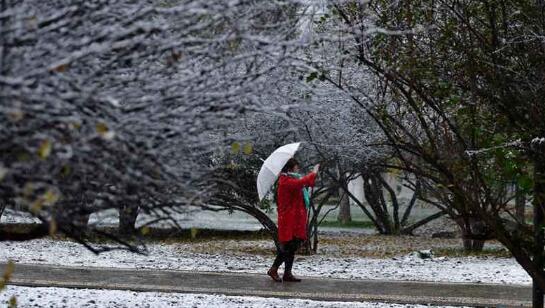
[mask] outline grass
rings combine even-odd
[[[445,256],[446,257],[466,257],[470,256],[483,257],[489,257],[508,258],[512,257],[511,253],[507,249],[501,248],[485,248],[479,252],[467,252],[461,248],[438,248],[433,250],[434,256],[439,257]]]
[[[150,228],[148,233],[145,235],[140,235],[144,240],[152,242],[172,243],[181,242],[207,241],[228,240],[270,240],[271,238],[269,234],[264,230],[252,231],[223,230],[203,229],[184,229],[180,230],[174,228],[170,229]]]
[[[351,221],[347,223],[342,223],[338,221],[324,221],[319,225],[322,227],[327,227],[348,228],[374,228],[373,222],[369,221]]]
[[[270,239],[270,235],[265,230],[251,231],[225,230],[199,229],[184,229],[180,230],[175,228],[148,228],[145,234],[138,234],[138,239],[148,242],[159,242],[166,243],[185,242],[200,241],[223,240],[257,240]],[[27,234],[38,228],[37,224],[18,223],[16,224],[0,224],[0,232],[16,234]],[[98,243],[107,243],[112,241],[106,236],[95,233],[90,233],[85,236],[87,241]],[[101,232],[116,236],[125,237],[118,234],[118,231],[116,227],[101,227],[97,229]],[[68,239],[59,234],[54,237],[59,240]],[[130,236],[125,238],[130,240]]]
[[[14,223],[12,224],[0,224],[0,231],[5,232],[16,233],[23,234],[31,232],[34,229],[39,225],[35,224],[32,224]]]

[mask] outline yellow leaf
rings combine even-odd
[[[253,148],[252,144],[248,143],[246,143],[243,148],[243,153],[247,155],[248,155],[252,154],[253,150]]]
[[[51,206],[53,205],[59,200],[60,196],[58,193],[50,189],[48,189],[45,193],[40,196],[33,202],[32,203],[30,207],[30,211],[35,214],[36,214],[45,206]],[[25,196],[26,194],[28,198],[32,192],[32,185],[28,183],[25,187]]]
[[[15,296],[12,296],[9,301],[9,308],[16,308],[17,306],[17,300]]]
[[[61,64],[60,64],[50,69],[50,71],[61,73],[66,71],[68,67],[68,64],[64,63],[63,63]]]
[[[51,153],[52,147],[52,143],[50,140],[46,139],[42,141],[38,149],[38,154],[41,159],[46,159]]]
[[[38,214],[41,210],[42,209],[44,204],[42,198],[38,198],[38,199],[34,201],[31,205],[29,210],[34,214]]]
[[[240,144],[238,142],[234,142],[231,146],[231,150],[233,154],[238,154],[240,150]]]
[[[26,198],[28,198],[33,194],[34,190],[34,186],[31,182],[27,182],[24,187],[23,190],[23,196]]]
[[[10,280],[11,276],[13,273],[15,268],[15,264],[13,261],[9,260],[6,266],[4,274],[3,273],[3,278],[4,282],[8,282]]]
[[[55,192],[51,190],[47,190],[42,197],[44,202],[44,205],[50,206],[56,203],[59,199],[59,195]]]
[[[145,226],[141,228],[141,233],[142,235],[146,235],[150,233],[150,228],[149,226]]]
[[[69,128],[75,130],[79,130],[81,127],[82,126],[81,123],[75,122],[71,122],[73,123],[69,123]]]
[[[401,170],[397,168],[389,168],[387,172],[393,176],[400,176],[401,174]]]
[[[191,234],[191,238],[194,239],[196,238],[198,233],[198,229],[196,228],[191,228],[190,230]]]
[[[98,122],[96,125],[96,129],[97,133],[102,134],[104,134],[108,132],[109,130],[108,126],[104,123],[102,122]]]
[[[11,111],[7,113],[7,115],[10,121],[15,122],[17,122],[23,119],[24,118],[24,114],[22,110],[18,109],[14,109],[16,110],[11,110]]]
[[[105,123],[101,122],[100,122],[96,124],[96,130],[99,135],[103,138],[109,140],[113,139],[115,135],[113,131],[109,129],[109,128]]]

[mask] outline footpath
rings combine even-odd
[[[298,283],[276,283],[265,275],[238,273],[197,272],[141,269],[100,268],[96,267],[69,267],[46,265],[16,264],[14,272],[8,284],[21,286],[107,289],[159,292],[199,293],[269,297],[309,299],[335,301],[369,301],[408,304],[419,304],[497,307],[531,307],[531,286],[493,284],[418,282],[374,280],[355,280],[302,277],[303,281]],[[4,272],[6,264],[0,263],[0,273]]]

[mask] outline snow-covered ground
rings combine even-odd
[[[372,307],[385,308],[389,307],[393,308],[412,307],[419,308],[428,307],[421,305],[404,305],[377,303],[333,302],[293,299],[265,298],[256,297],[194,294],[147,292],[136,292],[128,291],[52,288],[36,288],[8,286],[6,290],[0,292],[0,306],[5,306],[13,295],[16,299],[19,307],[23,308],[28,307],[108,307],[112,308],[131,307],[151,307],[155,308],[164,307],[209,307],[213,306],[225,308],[244,307],[282,307],[305,308],[309,307],[342,308],[365,308]]]
[[[171,214],[178,224],[184,228],[191,228],[195,227],[202,228],[233,230],[248,230],[252,231],[261,229],[262,227],[255,219],[246,214],[237,212],[232,214],[221,212],[190,211],[186,213],[173,213]],[[89,224],[93,226],[116,226],[118,223],[118,212],[115,210],[106,210],[90,215]],[[17,223],[39,223],[39,220],[33,217],[29,213],[7,209],[0,219],[0,223],[10,224]],[[156,219],[153,215],[147,215],[142,213],[138,215],[136,226],[138,227]],[[167,228],[176,226],[171,221],[165,220],[153,224],[153,227],[160,227]]]
[[[149,256],[138,255],[125,251],[113,251],[96,256],[76,243],[68,241],[55,241],[47,239],[24,242],[0,242],[0,262],[11,260],[20,263],[52,264],[70,266],[82,266],[159,269],[224,272],[265,273],[272,262],[273,255],[264,255],[223,251],[211,253],[204,253],[195,252],[195,243],[149,244]],[[350,257],[335,257],[328,255],[298,256],[293,270],[297,275],[352,279],[378,279],[420,281],[469,282],[520,284],[531,284],[530,276],[511,258],[474,257],[454,258],[445,257],[426,259],[421,259],[413,253],[404,257],[381,259]],[[243,241],[247,244],[257,246],[262,245],[264,241]],[[214,241],[209,241],[200,244],[210,246],[214,245]]]

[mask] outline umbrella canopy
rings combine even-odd
[[[269,191],[275,182],[282,169],[289,159],[292,158],[299,148],[301,142],[296,142],[298,143],[293,143],[282,146],[275,150],[264,162],[261,168],[257,178],[257,188],[260,202]]]

